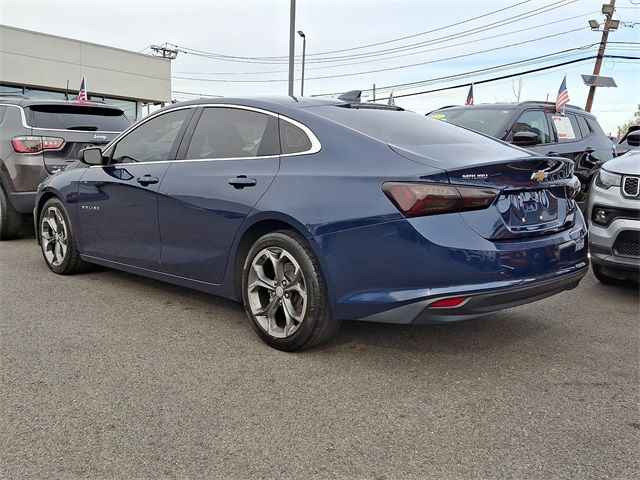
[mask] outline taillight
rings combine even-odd
[[[384,192],[405,217],[413,217],[483,209],[491,205],[499,194],[498,190],[488,188],[443,184],[418,183],[386,182],[382,187]]]
[[[45,150],[59,150],[64,146],[65,140],[61,138],[53,137],[27,136],[21,136],[12,138],[11,142],[14,149],[17,153],[25,153],[32,154],[39,153]]]

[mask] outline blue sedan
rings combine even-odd
[[[285,97],[273,99],[205,99],[171,105],[138,122],[105,147],[84,149],[81,162],[47,179],[39,188],[35,215],[38,238],[46,264],[55,274],[74,274],[95,263],[242,301],[252,326],[266,343],[283,351],[307,348],[331,339],[344,319],[404,324],[449,322],[471,318],[534,301],[576,287],[588,269],[585,222],[573,199],[579,188],[571,160],[543,157],[464,129],[398,108],[350,101]]]

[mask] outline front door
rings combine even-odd
[[[158,219],[158,190],[173,158],[191,110],[180,109],[153,117],[128,133],[105,153],[110,158],[107,165],[89,167],[81,179],[78,194],[78,207],[79,223],[78,240],[80,251],[87,255],[148,269],[159,270],[160,242]]]
[[[162,243],[161,263],[164,271],[171,274],[210,283],[220,283],[224,274],[233,240],[243,221],[273,181],[279,167],[279,155],[278,118],[274,115],[236,107],[205,107],[183,156],[179,154],[167,173],[161,187],[159,198],[159,214]]]

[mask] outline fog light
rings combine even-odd
[[[431,308],[453,308],[461,306],[468,301],[470,297],[452,297],[444,299],[433,302],[428,306]]]
[[[604,224],[606,223],[606,217],[607,215],[605,210],[601,209],[600,209],[596,211],[594,218],[595,221],[599,223]]]

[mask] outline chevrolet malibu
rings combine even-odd
[[[283,350],[297,350],[320,344],[333,336],[344,319],[400,324],[439,323],[468,319],[530,302],[576,287],[588,269],[585,222],[573,199],[580,188],[569,159],[542,157],[473,132],[397,108],[347,100],[285,99],[205,99],[168,106],[136,124],[103,148],[84,149],[81,162],[45,180],[39,189],[35,212],[39,242],[47,265],[56,274],[77,273],[94,263],[242,301],[254,330],[268,345]]]

